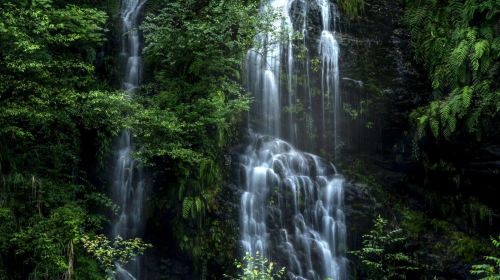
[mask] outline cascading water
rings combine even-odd
[[[331,23],[330,18],[333,18],[334,31],[336,25],[335,23],[338,16],[335,6],[330,5],[329,0],[317,0],[318,4],[321,8],[321,13],[323,29],[320,40],[319,50],[322,60],[322,74],[321,83],[322,105],[322,121],[323,131],[326,131],[325,108],[326,98],[330,99],[333,109],[333,148],[335,152],[335,158],[338,159],[338,140],[340,133],[339,129],[341,105],[339,83],[339,68],[338,64],[339,56],[339,46],[335,36],[335,31],[331,32]],[[331,7],[335,8],[331,12]]]
[[[255,134],[241,159],[244,169],[242,176],[246,186],[241,198],[241,220],[242,242],[245,251],[254,254],[258,252],[264,256],[279,259],[285,264],[291,279],[309,279],[313,280],[334,279],[347,279],[345,252],[346,227],[344,214],[342,210],[343,202],[342,186],[343,178],[336,173],[334,166],[311,154],[299,152],[286,142],[272,137]]]
[[[249,77],[247,77],[253,82],[247,83],[249,91],[257,94],[256,98],[261,105],[257,107],[257,113],[265,119],[264,124],[259,127],[264,133],[279,136],[282,134],[281,121],[282,100],[280,95],[281,89],[280,83],[282,64],[282,55],[288,51],[288,86],[290,91],[292,87],[292,78],[293,60],[291,39],[293,32],[292,22],[289,16],[289,5],[288,0],[277,0],[268,2],[271,5],[263,5],[261,9],[262,13],[268,12],[268,7],[284,16],[273,22],[273,30],[284,30],[288,32],[288,45],[287,47],[279,42],[274,34],[262,34],[258,36],[259,45],[267,45],[263,53],[253,49],[249,50],[247,58],[247,66]],[[292,101],[290,97],[288,103],[290,106]]]
[[[241,241],[244,251],[254,255],[258,252],[266,257],[277,260],[286,267],[290,279],[324,280],[322,279],[347,280],[346,237],[345,217],[343,210],[343,177],[338,173],[333,165],[312,154],[300,152],[290,144],[277,138],[287,135],[292,143],[298,140],[297,121],[290,112],[284,112],[283,107],[295,105],[297,91],[292,80],[295,62],[292,40],[293,26],[290,9],[295,0],[271,0],[262,7],[264,13],[269,6],[283,15],[273,23],[276,29],[285,29],[289,35],[287,43],[280,43],[273,39],[274,34],[262,34],[258,36],[259,44],[264,46],[263,51],[249,50],[247,57],[247,87],[256,99],[250,117],[250,125],[261,134],[251,132],[251,142],[240,158],[242,169],[240,176],[241,186],[244,190],[241,199],[240,225],[241,229]],[[337,142],[340,104],[339,77],[338,61],[339,57],[339,47],[334,34],[330,31],[331,19],[335,20],[337,16],[335,7],[326,0],[314,0],[321,11],[323,30],[319,39],[319,55],[322,59],[321,82],[321,102],[313,102],[310,82],[309,57],[306,57],[305,79],[307,83],[304,96],[311,112],[321,111],[321,125],[325,126],[326,122],[325,118],[333,113],[333,139]],[[307,37],[307,19],[308,0],[302,0],[304,20],[302,34]],[[287,127],[282,127],[282,115],[286,116]],[[287,82],[283,87],[281,80],[287,76]],[[333,104],[327,111],[326,104]]]
[[[120,213],[114,221],[112,231],[112,237],[120,236],[126,239],[136,237],[141,234],[142,226],[142,220],[145,186],[141,168],[132,157],[133,149],[132,137],[129,130],[125,130],[121,133],[116,150],[116,158],[113,177],[112,194],[113,200],[120,208]],[[122,89],[126,91],[131,99],[135,90],[140,86],[142,67],[140,44],[140,34],[138,28],[138,22],[141,9],[144,4],[145,0],[123,0],[121,3],[121,12],[122,36],[121,57],[124,71],[122,81]],[[125,280],[138,279],[140,274],[140,260],[135,259],[131,264],[124,268],[118,265],[115,273],[116,279]]]

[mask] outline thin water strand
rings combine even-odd
[[[126,239],[140,236],[142,233],[145,186],[142,169],[132,157],[134,149],[131,132],[129,130],[125,130],[121,133],[115,153],[115,162],[113,178],[112,193],[113,200],[120,208],[120,212],[113,222],[112,235],[114,237],[120,236]],[[131,99],[135,91],[140,85],[142,77],[142,66],[140,34],[138,28],[141,9],[146,1],[140,0],[122,0],[121,5],[121,22],[122,28],[121,53],[121,57],[123,69],[122,84],[122,89],[127,92]],[[125,268],[116,263],[115,279],[124,280],[133,280],[140,279],[141,269],[141,263],[139,259],[135,259],[129,264]]]

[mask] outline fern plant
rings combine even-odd
[[[492,0],[480,1],[458,0],[449,1],[407,1],[406,21],[410,30],[412,41],[417,57],[427,68],[432,85],[433,97],[429,104],[414,111],[412,117],[418,129],[417,137],[425,136],[425,131],[431,131],[433,136],[437,139],[443,138],[449,141],[461,134],[472,136],[479,140],[494,132],[494,125],[490,124],[497,119],[500,108],[500,93],[495,82],[498,76],[498,60],[500,56],[500,40],[495,28],[500,5],[498,1]]]
[[[485,259],[485,263],[473,265],[471,272],[472,275],[478,276],[480,280],[500,280],[500,258],[497,256],[487,256],[483,259]],[[500,250],[500,236],[496,239],[492,237],[492,243],[494,247],[498,250]]]
[[[359,250],[350,252],[356,256],[363,271],[366,275],[367,279],[376,280],[406,279],[408,273],[417,269],[416,262],[405,250],[406,238],[401,228],[390,227],[388,221],[379,215],[375,220],[372,230],[367,234],[363,236],[363,247]]]

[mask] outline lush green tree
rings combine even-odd
[[[104,41],[105,26],[108,17],[104,11],[90,7],[88,1],[55,1],[47,0],[13,1],[8,0],[0,2],[0,104],[0,278],[15,279],[70,279],[76,277],[83,279],[102,279],[105,275],[103,267],[84,250],[81,238],[100,230],[106,222],[101,213],[106,213],[112,204],[110,200],[98,192],[89,182],[85,166],[94,161],[104,162],[104,157],[113,137],[125,126],[126,115],[134,110],[127,97],[121,93],[113,91],[97,79],[95,71],[96,51]],[[99,154],[96,158],[89,158],[88,154]]]
[[[127,99],[119,93],[107,92],[95,78],[94,65],[96,49],[104,40],[103,27],[106,20],[106,14],[96,9],[80,7],[76,5],[66,5],[60,8],[52,7],[52,1],[35,0],[25,4],[21,1],[3,2],[0,6],[2,17],[0,21],[0,40],[1,44],[0,57],[0,99],[1,103],[0,120],[1,154],[4,161],[3,170],[14,170],[18,166],[28,170],[58,175],[71,174],[78,163],[79,143],[82,132],[89,131],[97,134],[104,144],[99,147],[106,147],[107,139],[120,130],[120,118],[127,109]]]
[[[360,250],[351,252],[358,260],[363,272],[366,274],[367,279],[377,280],[406,279],[408,273],[417,269],[414,259],[405,249],[406,237],[401,229],[390,226],[388,221],[379,215],[375,220],[374,225],[368,234],[363,235],[363,246]]]
[[[140,98],[144,108],[136,117],[135,133],[139,148],[137,154],[149,164],[159,181],[157,203],[162,212],[174,213],[173,230],[182,250],[192,256],[198,268],[209,261],[218,259],[220,263],[226,263],[233,253],[224,236],[229,229],[224,228],[224,221],[214,221],[213,214],[220,206],[215,202],[224,181],[224,153],[237,134],[243,111],[248,109],[249,99],[242,85],[241,71],[246,52],[251,47],[258,29],[264,26],[258,12],[258,1],[229,1],[225,0],[203,1],[150,1],[146,9],[146,17],[142,26],[145,38],[145,70],[146,82]]]

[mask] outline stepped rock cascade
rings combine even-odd
[[[275,39],[275,34],[260,34],[256,40],[261,49],[250,49],[247,55],[246,68],[247,88],[256,98],[249,116],[250,143],[240,157],[239,161],[241,168],[239,175],[240,185],[242,189],[240,215],[241,244],[244,251],[253,255],[260,254],[285,266],[290,279],[326,280],[347,280],[346,237],[345,216],[343,210],[343,179],[334,166],[318,156],[300,151],[294,147],[296,143],[303,143],[307,133],[298,130],[305,127],[290,109],[302,102],[307,104],[309,112],[319,116],[316,121],[324,133],[326,124],[334,123],[332,141],[336,141],[338,131],[336,124],[340,115],[339,64],[339,46],[335,37],[335,22],[338,16],[335,6],[327,0],[269,0],[260,11],[265,12],[268,7],[282,14],[272,23],[276,30],[281,30],[289,36],[285,42]],[[311,83],[314,79],[310,66],[310,55],[308,50],[301,61],[297,61],[293,42],[294,32],[302,33],[304,46],[309,35],[307,19],[310,5],[315,4],[321,11],[322,30],[318,47],[318,56],[322,61],[321,71],[317,73],[321,97],[313,96]],[[303,20],[299,25],[292,15],[302,15]],[[304,86],[296,86],[299,79],[306,81]],[[295,66],[300,64],[306,65],[299,70]],[[292,13],[292,7],[300,10]]]
[[[134,149],[131,132],[125,129],[121,134],[116,149],[116,158],[113,177],[112,194],[113,200],[120,208],[120,213],[113,223],[112,236],[115,237],[120,236],[125,239],[137,237],[141,234],[142,228],[142,221],[145,186],[142,169],[133,158],[132,155]],[[140,34],[138,28],[140,13],[145,1],[141,0],[122,0],[121,5],[122,41],[120,58],[121,58],[124,71],[122,81],[122,89],[128,93],[131,99],[135,90],[140,86],[142,67]],[[117,266],[116,273],[116,279],[124,280],[135,279],[139,279],[140,271],[140,260],[135,259],[131,264],[126,267]]]
[[[254,254],[258,252],[266,257],[279,259],[286,267],[291,279],[347,279],[345,252],[346,230],[343,209],[342,177],[337,173],[334,166],[314,155],[298,151],[288,143],[273,137],[254,134],[252,142],[241,157],[241,162],[243,166],[242,179],[245,189],[241,197],[241,218],[242,244],[245,251]]]

